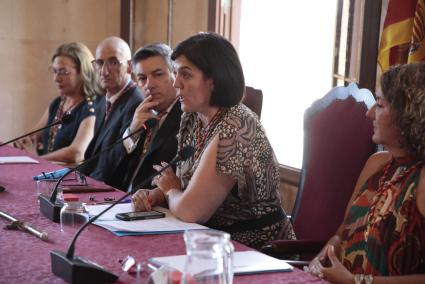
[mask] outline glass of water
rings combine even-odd
[[[184,239],[186,247],[186,262],[181,284],[182,283],[222,284],[231,284],[233,281],[233,256],[234,248],[230,240],[230,235],[224,232],[210,229],[206,230],[187,230],[184,234]]]

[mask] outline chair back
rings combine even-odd
[[[336,87],[321,99],[314,102],[311,107],[306,110],[304,116],[304,139],[303,162],[299,189],[292,214],[294,229],[298,239],[328,240],[334,234],[343,220],[345,209],[354,189],[358,177],[366,161],[376,150],[376,146],[372,141],[373,129],[372,120],[366,117],[367,110],[373,106],[375,100],[371,92],[366,89],[358,89],[357,85],[353,83],[346,87]]]
[[[263,95],[261,90],[252,88],[253,87],[246,86],[244,97],[243,96],[242,103],[244,104],[254,112],[257,114],[258,118],[262,117],[261,116],[263,97]]]

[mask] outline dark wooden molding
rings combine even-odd
[[[134,16],[134,0],[121,0],[120,5],[121,12],[120,15],[120,37],[127,42],[132,50],[133,50],[134,40],[133,30]]]
[[[207,27],[208,31],[213,32],[217,32],[217,14],[219,10],[217,6],[219,5],[220,0],[208,0],[208,23]]]
[[[353,44],[352,40],[353,34],[353,20],[354,16],[355,0],[350,0],[349,5],[349,12],[347,30],[347,41],[346,46],[347,46],[346,50],[345,61],[345,70],[344,74],[345,78],[349,78],[350,76],[350,66],[352,62],[351,63],[352,44]],[[348,86],[349,83],[346,79],[343,85]]]
[[[365,1],[364,6],[362,46],[360,70],[359,85],[362,88],[366,88],[370,90],[374,93],[376,84],[377,61],[379,46],[379,39],[381,15],[382,0],[375,0],[371,1]]]
[[[338,0],[337,8],[336,23],[335,40],[334,53],[333,70],[333,74],[338,74],[339,64],[339,53],[341,37],[342,16],[343,4],[343,0]],[[332,81],[332,86],[337,86],[338,80],[335,76],[333,76]]]
[[[296,168],[295,168],[285,165],[280,164],[279,166],[280,174],[280,180],[284,183],[294,186],[298,187],[299,185],[300,178],[301,174],[301,170]]]
[[[168,0],[168,6],[167,25],[167,44],[170,46],[172,46],[173,28],[173,7],[173,0]]]
[[[226,4],[222,5],[224,1],[220,0],[208,0],[208,21],[207,30],[211,32],[215,32],[221,35],[230,40],[236,49],[237,50],[239,49],[240,37],[240,30],[241,8],[241,0],[227,0]]]

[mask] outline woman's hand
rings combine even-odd
[[[323,276],[322,270],[326,265],[330,265],[329,260],[327,256],[327,251],[330,246],[328,243],[318,254],[315,258],[311,260],[308,266],[309,267],[304,267],[304,271],[309,272],[317,276],[322,278]]]
[[[132,197],[132,203],[133,211],[151,211],[153,206],[162,206],[166,205],[166,202],[164,194],[157,188],[151,190],[145,189],[139,189]]]
[[[316,256],[315,258],[311,260],[308,266],[309,267],[305,266],[303,268],[304,271],[312,274],[317,276],[321,278],[323,278],[323,276],[322,269],[324,268],[322,264],[319,259],[320,259],[319,256]]]
[[[36,136],[32,136],[28,137],[25,137],[15,142],[14,142],[13,146],[17,148],[25,151],[29,154],[35,155],[36,156],[38,155],[37,150],[37,143]]]
[[[179,178],[175,175],[174,171],[170,168],[169,168],[165,170],[160,175],[153,179],[152,184],[158,187],[164,194],[164,195],[169,191],[173,189],[176,189],[181,190],[181,183]],[[161,162],[161,165],[155,165],[153,166],[155,170],[159,171],[164,167],[168,165],[166,162]]]
[[[330,246],[333,246],[335,250],[336,249],[338,255],[340,251],[341,240],[339,236],[340,235],[334,235],[327,243],[318,254],[310,263],[308,267],[304,267],[304,270],[313,274],[317,276],[322,277],[322,268],[327,267],[331,265],[330,261],[328,257],[328,252],[327,252]]]
[[[327,247],[327,256],[330,261],[331,265],[330,267],[322,267],[321,272],[322,278],[333,283],[350,284],[354,283],[354,275],[351,273],[344,267],[335,254],[335,248],[332,244]]]

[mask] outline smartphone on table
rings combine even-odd
[[[151,211],[134,212],[118,213],[114,216],[119,220],[128,221],[138,220],[151,219],[161,218],[165,217],[165,213],[153,210]]]

